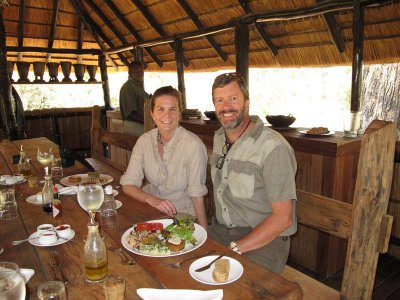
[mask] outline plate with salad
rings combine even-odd
[[[167,257],[181,255],[199,248],[207,239],[207,232],[202,226],[194,222],[191,216],[182,216],[169,219],[162,219],[143,222],[135,224],[124,233],[121,238],[121,242],[125,249],[139,255],[154,257]]]

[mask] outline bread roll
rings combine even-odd
[[[223,259],[216,260],[214,269],[212,273],[213,279],[217,282],[221,282],[219,283],[225,282],[228,280],[230,268],[230,263],[229,259]]]

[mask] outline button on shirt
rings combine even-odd
[[[121,185],[133,185],[141,187],[144,176],[149,183],[142,190],[160,198],[170,200],[175,206],[178,212],[183,213],[188,213],[195,216],[194,208],[190,197],[199,197],[207,194],[207,189],[205,185],[206,179],[207,155],[206,148],[198,136],[180,126],[176,130],[172,138],[164,147],[163,159],[159,156],[157,139],[158,129],[154,129],[142,135],[134,146],[127,170],[120,180]]]
[[[280,134],[266,127],[257,116],[250,117],[255,124],[251,130],[241,137],[233,145],[226,156],[222,169],[216,168],[217,159],[223,156],[222,149],[225,142],[224,129],[220,129],[215,133],[213,151],[211,162],[211,171],[214,187],[214,199],[216,207],[216,217],[219,223],[231,227],[255,227],[268,216],[272,213],[271,203],[293,199],[293,225],[280,234],[284,236],[293,234],[297,229],[295,210],[296,189],[295,184],[295,176],[297,165],[292,148]]]

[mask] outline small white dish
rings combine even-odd
[[[51,224],[42,224],[37,227],[37,232],[40,233],[49,231],[53,231],[54,230],[54,226]]]
[[[54,244],[57,240],[57,237],[55,232],[53,231],[43,231],[45,232],[40,232],[39,235],[38,241],[41,245],[45,245],[46,246]]]
[[[122,202],[118,200],[115,199],[116,207],[116,209],[118,209],[122,206]]]
[[[57,232],[60,237],[68,239],[71,236],[72,232],[71,226],[68,224],[63,224],[58,226],[57,226],[54,228],[56,232]]]
[[[147,300],[157,300],[161,299],[166,300],[185,300],[189,299],[196,300],[219,300],[223,299],[223,289],[203,291],[203,290],[176,289],[164,289],[142,288],[137,289],[137,293],[142,299]]]
[[[18,183],[19,182],[24,180],[24,176],[20,174],[16,175],[15,177]]]
[[[7,185],[9,185],[16,184],[17,182],[17,178],[14,176],[9,176],[11,177],[6,177],[5,181]]]
[[[190,275],[197,281],[207,284],[212,285],[222,285],[226,284],[231,283],[237,280],[242,276],[243,272],[243,267],[241,263],[235,259],[232,258],[227,256],[222,257],[230,260],[230,267],[229,276],[226,282],[217,282],[213,279],[212,274],[214,268],[214,264],[208,269],[202,272],[195,272],[195,270],[201,267],[206,265],[219,256],[217,255],[211,255],[204,257],[200,258],[195,261],[190,265],[189,270]]]

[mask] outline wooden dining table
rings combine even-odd
[[[121,236],[137,222],[166,218],[161,212],[124,194],[119,183],[121,171],[91,158],[86,159],[98,173],[112,175],[113,181],[109,184],[120,193],[115,197],[123,204],[118,210],[119,229],[106,230],[100,229],[101,233],[108,248],[121,246],[124,252],[136,262],[132,265],[121,264],[121,254],[108,250],[108,273],[123,277],[126,281],[126,299],[140,299],[136,292],[137,288],[182,289],[211,290],[223,289],[224,299],[302,299],[302,291],[299,285],[267,270],[247,258],[232,251],[227,247],[209,238],[199,247],[190,252],[178,256],[158,257],[143,256],[129,251],[121,245]],[[14,185],[19,215],[15,220],[0,220],[0,248],[4,247],[4,251],[0,256],[0,261],[11,261],[17,263],[20,268],[30,268],[35,270],[35,274],[27,284],[27,299],[36,299],[36,290],[40,284],[49,281],[62,279],[58,269],[51,266],[56,251],[61,256],[61,269],[68,282],[66,286],[68,299],[105,299],[101,284],[87,282],[85,278],[83,244],[87,235],[88,214],[77,204],[77,195],[61,195],[62,209],[62,217],[55,218],[50,214],[44,213],[41,206],[26,202],[27,198],[41,191],[43,184],[30,188],[27,182]],[[189,272],[190,262],[184,263],[182,268],[173,268],[169,264],[204,253],[213,249],[217,255],[222,253],[237,260],[242,264],[244,271],[241,277],[235,281],[225,285],[211,285],[202,283],[192,278]],[[21,144],[31,161],[33,175],[43,180],[44,172],[43,167],[36,158],[37,148],[52,148],[54,156],[59,156],[59,147],[47,138],[30,139],[13,141],[3,140],[0,144],[0,175],[18,173],[17,164],[13,163],[12,156],[18,154]],[[46,223],[57,225],[69,223],[76,234],[72,240],[56,246],[35,246],[27,242],[13,247],[12,241],[26,238],[37,231],[37,226]],[[85,174],[90,170],[78,161],[74,165],[63,169],[65,176],[76,174]]]

